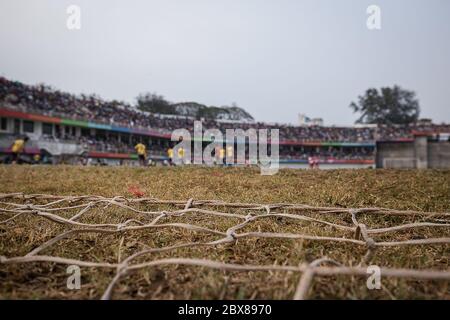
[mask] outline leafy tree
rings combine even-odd
[[[174,114],[176,113],[174,109],[168,101],[161,95],[154,93],[147,93],[145,94],[140,94],[137,98],[137,108],[142,111],[152,112],[153,113]]]
[[[368,89],[363,96],[358,96],[358,103],[353,102],[349,105],[355,113],[360,113],[361,115],[356,122],[359,123],[396,124],[405,124],[417,121],[420,113],[420,107],[414,91],[405,90],[396,85],[392,88],[386,87],[380,89],[380,91],[374,88]]]

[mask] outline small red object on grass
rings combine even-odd
[[[128,187],[128,192],[129,192],[135,196],[139,198],[144,196],[145,194],[139,187],[135,185],[132,185]]]

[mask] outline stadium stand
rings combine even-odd
[[[30,134],[33,140],[37,140],[37,147],[44,144],[48,153],[56,155],[64,155],[69,148],[72,155],[97,158],[135,160],[134,146],[138,141],[149,145],[150,155],[154,160],[167,160],[166,151],[171,145],[170,136],[174,129],[186,129],[192,132],[195,120],[202,120],[203,129],[218,129],[225,133],[225,129],[279,129],[280,145],[280,157],[283,162],[306,162],[309,157],[314,156],[325,162],[360,162],[366,164],[374,163],[375,140],[403,140],[412,139],[414,132],[450,132],[450,125],[436,125],[428,123],[405,125],[345,127],[305,126],[297,126],[277,124],[220,121],[197,119],[190,117],[168,116],[140,111],[134,106],[124,102],[104,100],[94,95],[75,95],[53,89],[45,85],[28,85],[0,77],[0,113],[2,124],[0,131],[3,140],[10,141],[11,135]],[[8,153],[7,143],[3,142],[0,151],[4,154]],[[66,144],[77,147],[65,148]]]

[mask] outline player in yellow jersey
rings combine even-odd
[[[180,147],[178,150],[178,157],[180,160],[180,162],[184,164],[185,151],[183,147]]]
[[[30,138],[26,137],[22,139],[16,139],[12,145],[11,147],[12,155],[12,163],[14,164],[18,163],[20,154],[24,151],[25,145],[29,139]]]
[[[225,150],[224,148],[220,148],[219,151],[219,159],[218,163],[222,165],[224,164],[225,156]]]
[[[232,165],[234,162],[234,147],[232,146],[227,146],[226,151],[227,163],[228,165]]]
[[[169,148],[167,151],[167,155],[169,159],[169,165],[171,166],[173,164],[173,160],[174,152],[172,148]]]
[[[135,149],[138,155],[140,165],[143,166],[147,165],[146,164],[146,147],[144,144],[140,143],[138,143],[135,147]]]
[[[41,160],[41,156],[38,152],[38,154],[35,154],[33,157],[33,164],[39,164]]]

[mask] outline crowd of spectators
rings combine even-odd
[[[350,127],[333,127],[311,126],[297,126],[282,124],[270,124],[258,122],[259,123],[243,123],[236,126],[245,130],[250,128],[261,129],[279,129],[279,137],[281,141],[302,141],[309,142],[313,141],[356,142],[364,142],[373,141],[375,132],[373,128],[367,127],[356,128]],[[221,123],[217,127],[225,133],[225,129],[234,129],[237,124]]]
[[[354,147],[343,148],[337,147],[322,148],[310,149],[294,150],[287,148],[281,147],[279,151],[280,157],[281,159],[290,160],[308,160],[309,157],[316,157],[325,160],[329,159],[350,160],[373,160],[374,156],[374,148]]]
[[[0,77],[0,103],[27,112],[33,112],[46,115],[135,128],[142,128],[164,134],[170,134],[173,130],[183,128],[193,132],[195,119],[186,117],[168,117],[140,111],[133,106],[124,102],[115,101],[106,101],[94,95],[75,95],[53,89],[45,85],[38,85],[32,86]],[[203,124],[203,129],[213,128],[221,130],[225,134],[225,129],[280,129],[279,133],[280,141],[321,141],[350,142],[371,142],[375,140],[386,140],[411,138],[414,131],[443,131],[450,132],[450,125],[417,124],[406,126],[353,127],[338,127],[277,125],[258,122],[252,123],[234,123],[205,120]],[[120,149],[123,147],[110,147],[105,144],[104,149]],[[111,145],[117,146],[117,142]]]
[[[450,133],[450,124],[433,124],[430,122],[426,123],[422,123],[406,125],[389,125],[391,126],[383,125],[379,125],[377,129],[378,133],[377,140],[386,140],[384,141],[395,140],[409,139],[413,138],[414,133],[434,134],[445,133]]]
[[[138,141],[119,141],[118,137],[88,136],[82,136],[74,137],[76,136],[58,134],[53,136],[47,135],[40,136],[40,139],[47,141],[70,143],[75,143],[81,146],[84,151],[92,151],[106,153],[117,153],[124,154],[135,153],[134,146]],[[166,147],[162,146],[154,141],[152,142],[148,141],[144,144],[148,145],[150,153],[155,156],[162,156],[166,155],[167,149]]]
[[[94,95],[80,95],[78,96],[56,90],[44,85],[38,85],[32,86],[0,77],[0,102],[5,103],[26,112],[35,112],[43,115],[68,118],[75,120],[90,121],[98,123],[137,128],[154,129],[158,130],[162,133],[169,133],[175,128],[192,128],[194,120],[185,118],[165,118],[137,110],[135,107],[123,102],[115,101],[106,101]]]

